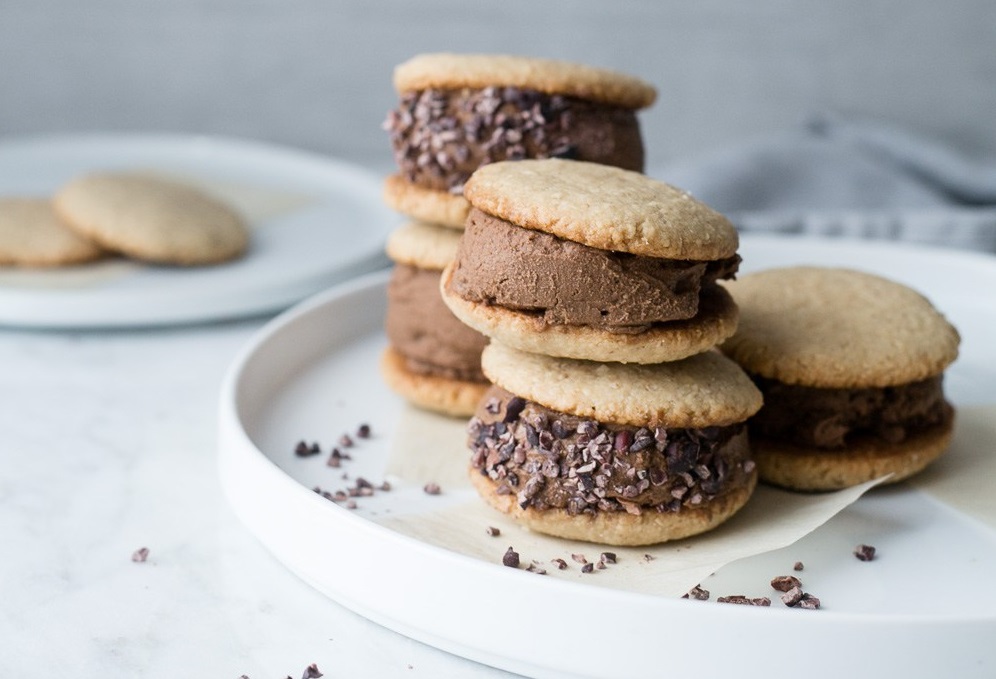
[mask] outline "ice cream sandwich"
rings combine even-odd
[[[385,329],[389,343],[381,358],[381,373],[390,388],[417,406],[452,416],[470,416],[489,384],[480,368],[480,354],[487,341],[485,337],[457,320],[442,301],[439,291],[440,272],[455,254],[459,232],[432,224],[412,222],[390,233],[386,253],[395,263],[387,290],[388,303],[385,321]]]
[[[395,210],[420,220],[462,229],[469,206],[461,196],[463,185],[476,168],[488,163],[509,160],[556,157],[595,162],[643,171],[644,149],[636,112],[652,104],[657,94],[654,88],[640,79],[617,72],[564,61],[503,55],[437,53],[419,55],[395,67],[394,85],[401,99],[397,108],[389,112],[384,125],[389,134],[399,172],[387,178],[384,189],[385,202]]]
[[[482,354],[482,367],[494,386],[486,393],[468,427],[471,455],[470,478],[485,502],[533,530],[556,536],[614,545],[643,545],[683,538],[710,530],[729,518],[747,502],[756,484],[756,470],[750,456],[746,420],[761,407],[761,394],[741,369],[717,351],[709,351],[681,361],[655,365],[605,364],[525,353],[492,341]]]
[[[761,480],[786,488],[811,491],[840,489],[889,475],[888,482],[897,482],[920,471],[947,450],[953,430],[954,412],[943,392],[943,370],[958,357],[959,337],[957,330],[922,295],[902,284],[860,271],[817,267],[796,267],[761,271],[727,284],[742,311],[738,331],[720,348],[751,375],[764,395],[764,407],[749,423]]]
[[[456,257],[442,274],[443,298],[458,318],[484,334],[520,350],[585,360],[648,363],[677,360],[707,350],[733,333],[737,322],[736,304],[716,281],[733,276],[739,264],[737,231],[726,218],[683,191],[635,172],[593,163],[548,159],[497,163],[481,167],[465,185],[465,195],[472,205]]]

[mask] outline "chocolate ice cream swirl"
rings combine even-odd
[[[435,375],[456,379],[486,383],[480,364],[481,353],[487,341],[484,336],[460,322],[442,301],[439,291],[440,271],[420,268],[404,264],[396,264],[387,289],[388,304],[385,322],[385,330],[392,347],[406,358],[408,368],[414,373]]]
[[[532,314],[543,324],[584,325],[621,333],[639,333],[656,323],[693,318],[699,312],[701,295],[717,284],[716,279],[733,277],[739,264],[739,256],[713,262],[671,260],[598,249],[542,232],[520,227],[476,209],[471,210],[457,255],[450,290],[466,300]]]
[[[698,429],[628,426],[599,422],[552,410],[492,386],[468,426],[471,466],[497,483],[497,494],[515,494],[520,507],[564,509],[572,515],[602,511],[626,511],[637,515],[644,511],[675,512],[684,507],[697,507],[734,488],[743,487],[754,468],[744,423]]]
[[[591,161],[638,171],[643,171],[644,149],[635,110],[580,99],[513,87],[488,87],[483,89],[431,90],[404,93],[398,108],[389,112],[383,127],[389,132],[396,162],[407,181],[428,189],[461,193],[463,184],[480,165],[496,161],[555,157]]]
[[[841,449],[860,437],[868,437],[888,443],[900,443],[915,434],[938,425],[945,425],[951,421],[953,410],[945,400],[942,385],[943,376],[939,375],[921,381],[882,388],[818,388],[787,384],[774,380],[751,376],[764,395],[764,406],[750,421],[751,431],[762,436],[803,446],[832,450]]]

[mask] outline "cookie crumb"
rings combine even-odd
[[[149,549],[146,547],[142,547],[137,550],[131,555],[131,561],[138,563],[142,563],[146,562],[149,555]]]
[[[875,558],[876,548],[872,546],[864,544],[859,544],[854,550],[854,556],[861,561],[870,561]]]

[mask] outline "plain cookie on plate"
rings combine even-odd
[[[8,265],[32,267],[55,267],[88,262],[101,258],[106,252],[91,240],[80,235],[68,227],[56,216],[50,200],[43,198],[15,197],[0,197],[0,265]]]
[[[195,187],[164,179],[130,172],[102,172],[75,178],[56,193],[54,203],[57,214],[72,229],[106,248],[133,258],[155,263],[190,266],[219,263],[237,258],[246,251],[249,241],[249,231],[242,217],[232,208]]]
[[[604,364],[525,353],[493,342],[483,351],[483,371],[496,385],[484,396],[469,426],[470,477],[479,494],[490,505],[535,531],[567,538],[614,545],[644,545],[678,539],[708,531],[731,517],[747,502],[757,481],[745,421],[761,407],[761,395],[742,370],[715,350],[675,362],[652,365]]]
[[[486,335],[520,350],[586,360],[649,363],[676,360],[707,350],[734,333],[738,312],[729,294],[715,281],[733,276],[739,264],[737,231],[725,217],[678,189],[635,172],[593,163],[547,159],[497,163],[481,167],[466,185],[465,194],[473,206],[456,258],[443,273],[443,298],[458,318]]]
[[[400,227],[390,234],[387,245],[387,254],[395,263],[387,289],[387,307],[385,327],[389,345],[384,352],[380,364],[382,376],[391,389],[419,407],[454,416],[470,416],[490,383],[484,377],[480,364],[480,355],[487,341],[484,336],[460,322],[442,301],[439,291],[441,270],[453,259],[460,235],[458,231],[431,224],[413,222]]]
[[[960,338],[956,330],[923,296],[902,284],[863,272],[838,268],[796,267],[759,271],[727,284],[741,310],[739,329],[720,348],[752,376],[764,395],[765,405],[751,422],[751,439],[762,481],[797,490],[829,490],[845,488],[890,474],[889,482],[896,482],[919,472],[949,447],[955,413],[943,394],[943,370],[957,358]]]
[[[479,166],[493,162],[531,158],[561,157],[596,162],[642,171],[645,154],[636,111],[652,104],[657,94],[653,87],[639,79],[617,72],[564,61],[503,55],[437,53],[419,55],[395,67],[394,85],[401,98],[398,108],[390,112],[385,123],[400,172],[388,178],[383,194],[388,205],[412,218],[462,229],[469,206],[461,195],[463,184]]]

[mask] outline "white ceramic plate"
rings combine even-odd
[[[375,365],[385,341],[381,333],[386,273],[374,274],[327,292],[280,316],[264,328],[231,368],[220,399],[220,476],[227,495],[239,516],[278,559],[324,594],[391,629],[465,657],[513,671],[538,676],[694,676],[837,677],[850,675],[991,677],[996,675],[996,586],[996,536],[986,527],[907,485],[867,495],[792,547],[729,564],[707,582],[714,593],[750,592],[798,559],[806,563],[806,578],[818,578],[818,595],[832,604],[819,611],[746,607],[673,599],[598,586],[596,578],[580,582],[538,576],[441,549],[385,528],[375,518],[437,509],[440,499],[410,487],[366,498],[352,511],[323,499],[310,489],[336,478],[322,460],[294,457],[293,444],[300,439],[332,442],[364,421],[374,424],[376,437],[356,448],[347,472],[376,481],[383,478],[393,424],[402,406],[382,385]],[[797,263],[855,266],[907,282],[927,293],[964,333],[963,354],[948,373],[947,393],[959,406],[996,401],[996,307],[989,296],[996,287],[996,259],[971,254],[866,243],[744,237],[745,270]],[[858,540],[875,545],[885,557],[864,565],[850,554]]]
[[[219,192],[248,210],[253,234],[251,249],[245,258],[225,265],[190,268],[149,266],[117,260],[56,270],[19,270],[0,267],[0,325],[49,328],[135,326],[201,322],[277,311],[344,279],[387,265],[381,250],[387,234],[399,219],[381,204],[379,178],[364,169],[318,155],[246,141],[181,135],[86,135],[29,139],[0,143],[0,195],[48,195],[81,172],[112,169],[135,169],[173,176]]]

